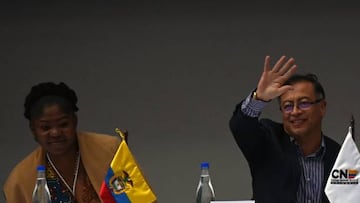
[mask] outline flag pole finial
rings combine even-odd
[[[128,130],[124,130],[126,131],[124,132],[118,128],[115,128],[115,132],[118,133],[122,140],[125,140],[123,141],[127,142],[127,134],[128,136],[127,131]]]
[[[353,114],[351,116],[350,126],[353,139],[355,140],[355,120]]]

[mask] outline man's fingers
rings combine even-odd
[[[270,71],[270,56],[267,55],[265,58],[264,65],[264,72],[269,71]]]
[[[280,92],[279,96],[287,92],[288,91],[293,90],[293,86],[289,85],[283,85],[285,86],[281,86],[279,89],[279,93]]]
[[[284,73],[283,78],[284,76],[285,81],[286,80],[289,78],[291,78],[289,77],[295,73],[297,69],[297,65],[292,65],[288,71]]]
[[[281,68],[282,67],[284,62],[285,62],[286,56],[282,55],[284,56],[281,56],[279,60],[277,61],[272,70],[274,72],[278,72]]]
[[[281,69],[277,72],[281,75],[285,74],[289,69],[290,71],[290,69],[295,63],[295,62],[294,58],[290,58],[281,68]]]
[[[289,68],[289,69],[284,75],[280,76],[276,79],[276,83],[280,84],[281,86],[295,73],[297,69],[297,65],[293,65],[293,66]]]

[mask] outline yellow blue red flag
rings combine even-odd
[[[122,140],[117,151],[114,156],[100,190],[100,197],[104,203],[151,203],[156,202],[157,198],[146,181],[140,169],[128,147],[125,141],[125,136],[120,129],[116,129],[116,132],[121,136]]]

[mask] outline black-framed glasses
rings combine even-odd
[[[318,99],[312,102],[310,101],[301,101],[297,103],[296,107],[301,110],[305,110],[309,109],[312,105],[316,104],[323,100],[322,98],[320,99]],[[294,109],[295,106],[294,103],[288,103],[284,105],[279,108],[285,113],[291,113]]]

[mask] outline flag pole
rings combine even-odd
[[[122,140],[124,140],[127,144],[128,142],[128,131],[127,130],[123,131],[118,128],[117,129],[116,127],[115,132],[118,133]]]
[[[351,116],[351,120],[350,124],[352,136],[353,140],[355,140],[355,120],[353,115]]]

